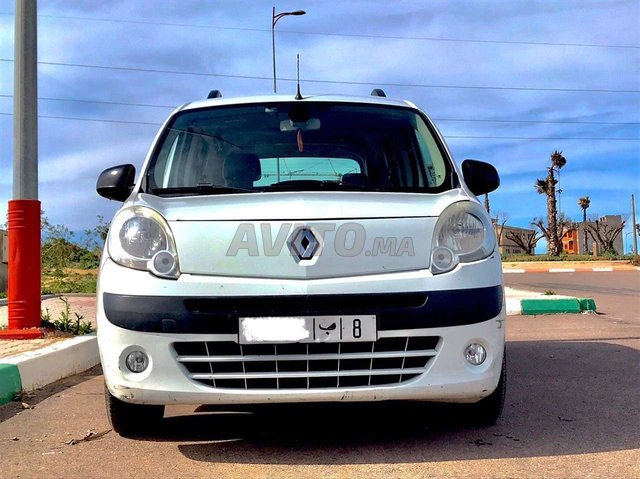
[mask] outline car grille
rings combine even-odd
[[[243,345],[230,341],[213,341],[177,342],[173,344],[177,359],[187,370],[189,378],[202,384],[216,388],[249,390],[254,389],[302,389],[325,388],[349,388],[398,384],[412,379],[424,373],[430,360],[437,354],[437,348],[440,338],[429,336],[383,337],[374,342],[261,344]]]

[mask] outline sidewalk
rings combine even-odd
[[[69,338],[57,337],[29,340],[0,340],[0,405],[10,401],[19,390],[33,390],[55,381],[98,365],[99,359],[96,336],[94,334]],[[595,312],[596,307],[593,300],[523,291],[505,287],[505,292],[508,315],[528,314],[545,314]],[[95,326],[96,314],[96,300],[94,295],[63,295],[68,299],[71,315],[78,313]],[[48,310],[52,320],[58,318],[66,305],[57,297],[42,300],[42,310]],[[0,327],[7,325],[7,309],[6,302],[0,303]]]
[[[84,317],[83,320],[91,322],[95,330],[96,324],[95,320],[96,312],[96,301],[95,294],[72,294],[70,295],[51,295],[45,296],[41,303],[41,309],[44,313],[47,309],[52,320],[58,319],[65,308],[64,302],[60,300],[60,296],[66,298],[69,303],[71,313],[71,317],[75,318],[74,312],[79,314]],[[6,305],[6,300],[0,302],[0,327],[6,327],[8,323],[8,309]]]
[[[22,340],[0,340],[0,405],[12,400],[17,392],[23,390],[27,391],[39,388],[58,380],[86,370],[98,364],[99,359],[96,336],[95,334],[75,337],[48,337],[40,339]],[[62,295],[68,300],[71,318],[75,318],[75,312],[82,316],[84,321],[89,321],[96,328],[96,302],[95,295]],[[59,319],[61,314],[65,309],[65,304],[58,296],[52,297],[43,298],[41,305],[42,312],[48,310],[51,320]],[[0,302],[0,327],[6,327],[8,323],[8,308],[5,301]]]

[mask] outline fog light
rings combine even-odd
[[[485,361],[487,355],[486,350],[481,344],[473,343],[468,345],[465,351],[465,359],[471,364],[475,366],[480,365]]]
[[[435,269],[440,272],[445,272],[451,270],[455,265],[456,257],[452,251],[448,248],[444,247],[437,247],[433,250],[432,257],[432,264]]]
[[[160,251],[153,257],[152,262],[153,268],[157,273],[162,274],[168,274],[174,269],[176,262],[174,255],[167,251]]]
[[[148,367],[149,363],[148,356],[144,352],[140,351],[133,351],[126,356],[125,363],[127,367],[131,372],[138,373],[143,372]]]

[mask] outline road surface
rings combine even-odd
[[[88,434],[109,431],[103,403],[102,382],[99,368],[57,383],[24,401],[34,409],[25,409],[17,402],[0,408],[0,478],[61,477],[83,477],[348,478],[498,477],[640,477],[640,409],[639,405],[640,321],[640,272],[537,274],[507,275],[508,286],[596,298],[600,314],[508,318],[508,391],[504,416],[496,426],[482,429],[467,429],[442,421],[442,410],[419,407],[394,408],[382,405],[337,406],[270,409],[247,414],[204,411],[195,413],[193,407],[169,407],[161,435],[137,440],[123,439],[111,431],[91,441],[74,442]]]

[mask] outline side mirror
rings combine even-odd
[[[471,159],[467,159],[462,164],[462,170],[465,183],[475,196],[491,192],[497,189],[500,184],[500,179],[497,171],[494,166],[488,163]]]
[[[130,164],[126,164],[109,168],[103,171],[100,175],[97,182],[96,189],[98,194],[108,199],[119,201],[125,201],[129,196],[133,190],[135,177],[135,167]]]

